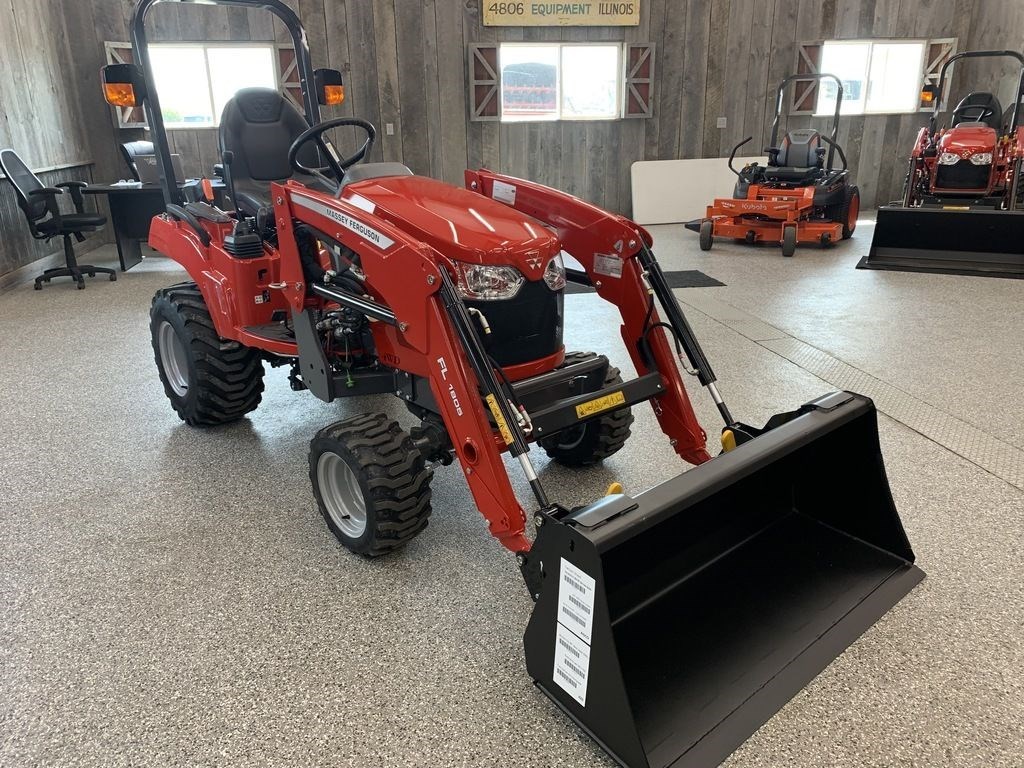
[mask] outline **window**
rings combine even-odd
[[[924,75],[926,41],[825,41],[822,46],[818,72],[835,74],[843,83],[843,95],[842,114],[891,113],[917,112]],[[834,114],[838,89],[834,81],[823,79],[817,95],[816,115]]]
[[[149,47],[154,79],[159,96],[162,115],[167,128],[216,126],[226,102],[242,87],[278,87],[275,62],[275,51],[272,45],[191,44],[155,45]]]
[[[616,44],[534,44],[502,43],[499,50],[500,90],[500,119],[504,122],[518,121],[615,119],[621,117],[623,84],[622,45]]]

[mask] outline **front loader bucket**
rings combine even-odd
[[[923,578],[894,507],[880,453],[875,408],[869,398],[836,392],[805,406],[793,420],[638,496],[612,495],[578,511],[544,515],[524,570],[536,569],[539,596],[524,638],[527,668],[539,687],[621,765],[633,768],[716,766]]]
[[[881,269],[1019,278],[1024,277],[1024,211],[1006,211],[979,209],[955,210],[948,208],[907,208],[896,206],[883,206],[878,209],[876,223],[869,254],[858,263],[858,268]]]

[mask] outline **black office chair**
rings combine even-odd
[[[152,141],[140,141],[123,142],[120,146],[123,157],[135,181],[139,181],[139,175],[136,160],[139,156],[146,155],[152,156],[156,153]]]
[[[80,181],[69,181],[58,183],[56,187],[45,187],[12,149],[0,150],[0,168],[13,187],[33,237],[47,241],[56,236],[63,237],[66,267],[48,269],[35,279],[35,290],[41,290],[43,281],[49,283],[53,278],[68,276],[75,279],[78,289],[85,289],[84,274],[94,277],[98,273],[108,274],[110,281],[116,281],[116,272],[112,269],[77,263],[71,240],[72,235],[80,242],[85,240],[83,232],[96,231],[106,223],[106,218],[98,213],[85,212],[81,188],[88,185]],[[56,196],[64,194],[65,189],[71,193],[76,213],[61,214]]]

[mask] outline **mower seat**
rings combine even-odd
[[[819,131],[812,129],[800,129],[788,132],[777,151],[770,152],[769,164],[765,169],[765,177],[771,180],[790,182],[810,181],[818,173],[822,166],[822,157],[818,150],[822,147]]]
[[[238,207],[247,215],[256,215],[261,208],[269,208],[271,204],[270,183],[293,179],[321,191],[332,192],[316,177],[296,172],[287,160],[290,145],[309,125],[305,118],[276,90],[264,88],[244,88],[228,101],[222,113],[219,134],[220,152],[232,152],[231,162],[223,166],[228,189],[234,188]],[[309,167],[318,167],[320,163],[314,142],[310,142],[299,153],[299,161]]]
[[[969,120],[959,115],[954,114],[950,127],[977,128],[988,127],[994,129],[997,133],[1001,131],[1003,119],[1003,112],[1002,107],[998,99],[994,94],[986,92],[972,92],[959,102],[955,110],[961,110],[968,108],[976,107],[979,114],[987,107],[992,112],[981,120]]]

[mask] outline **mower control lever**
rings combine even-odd
[[[844,171],[848,169],[848,163],[844,152],[840,145],[824,135],[819,137],[838,153],[843,165],[842,170]],[[830,161],[828,170],[832,170]]]
[[[748,137],[736,145],[731,152],[728,161],[728,167],[735,175],[739,176],[740,172],[735,169],[733,165],[733,161],[738,150],[743,146],[752,140],[753,136],[748,136]]]

